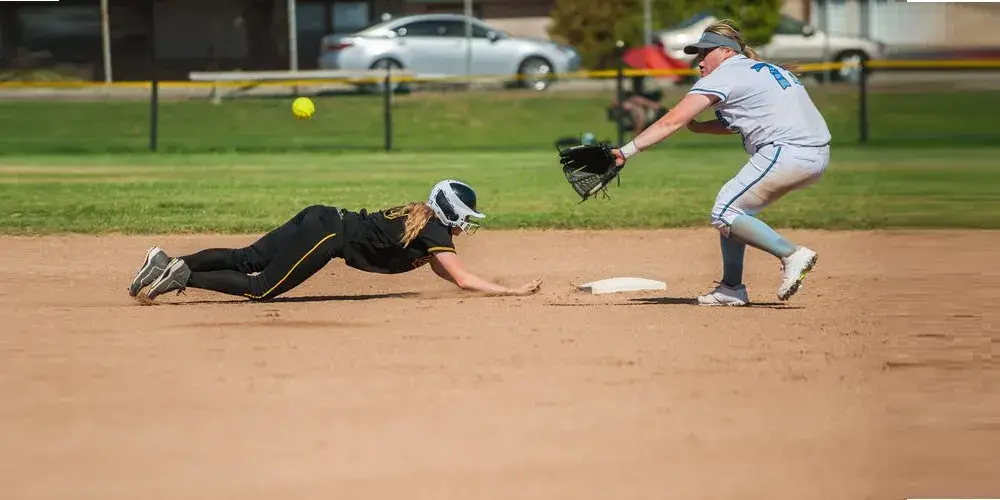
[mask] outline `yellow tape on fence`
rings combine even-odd
[[[922,69],[970,69],[993,68],[1000,68],[1000,60],[988,59],[981,60],[932,60],[928,61],[916,60],[872,60],[865,65],[872,68],[899,68]]]
[[[208,81],[197,82],[181,80],[162,81],[158,84],[163,88],[237,88],[241,87],[298,86],[302,87],[343,84],[353,85],[385,83],[385,79],[381,77],[345,77],[338,78],[274,80]],[[864,65],[874,69],[938,69],[947,70],[1000,68],[1000,59],[984,59],[980,60],[871,60]],[[152,86],[150,81],[137,81],[108,83],[88,81],[0,81],[0,89],[37,89],[41,88],[88,89],[112,88],[131,89],[148,89]],[[499,82],[526,79],[520,75],[455,75],[457,76],[431,77],[391,76],[390,83],[467,83],[493,81]],[[641,69],[627,68],[623,70],[624,77],[643,76],[694,76],[698,74],[695,69]],[[555,75],[560,80],[589,79],[615,79],[619,73],[616,69],[568,72]],[[800,72],[805,73],[837,70],[847,67],[856,67],[858,63],[803,63],[795,68]]]

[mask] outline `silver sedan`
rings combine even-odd
[[[580,55],[572,48],[549,40],[514,37],[500,30],[494,29],[478,19],[452,14],[427,14],[402,17],[378,24],[355,33],[343,35],[328,35],[322,38],[318,64],[321,69],[339,70],[357,70],[380,69],[390,65],[393,69],[404,69],[419,78],[448,77],[468,75],[477,76],[508,77],[522,86],[539,90],[545,90],[560,73],[576,71],[580,68]],[[467,25],[471,30],[471,37],[467,37]]]

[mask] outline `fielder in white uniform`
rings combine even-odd
[[[684,48],[687,54],[696,54],[701,76],[688,93],[671,111],[615,152],[620,166],[630,157],[665,139],[684,126],[695,133],[740,134],[750,159],[735,176],[721,188],[711,212],[711,223],[720,231],[723,262],[723,277],[720,285],[711,292],[698,298],[698,304],[740,306],[750,303],[742,277],[746,243],[781,259],[782,279],[776,295],[781,300],[787,300],[799,289],[806,274],[817,262],[817,252],[790,242],[754,216],[764,208],[792,190],[803,188],[818,180],[826,170],[830,157],[830,133],[824,119],[797,78],[784,68],[758,60],[756,53],[744,43],[738,31],[727,21],[721,21],[706,29],[699,41]],[[716,119],[704,122],[694,121],[694,117],[710,107],[714,107]]]

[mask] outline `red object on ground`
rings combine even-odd
[[[623,55],[623,60],[625,64],[635,69],[669,70],[670,69],[688,69],[688,65],[667,55],[659,45],[647,45],[645,46],[628,49]],[[676,82],[680,80],[681,75],[656,75],[657,78],[667,78]]]

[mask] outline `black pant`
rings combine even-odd
[[[181,258],[192,271],[187,286],[193,288],[204,289],[261,300],[271,299],[296,287],[325,266],[331,259],[342,255],[343,222],[337,208],[317,205],[305,208],[285,224],[271,231],[249,246],[237,249],[207,249]]]

